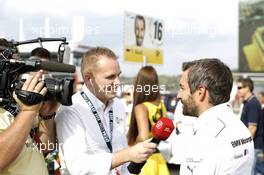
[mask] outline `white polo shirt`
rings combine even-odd
[[[56,123],[57,136],[60,144],[60,152],[62,167],[61,169],[62,175],[70,174],[77,175],[98,175],[115,174],[115,170],[110,171],[112,155],[103,137],[97,122],[90,108],[79,92],[72,96],[73,106],[62,106],[59,111],[55,119]],[[93,104],[97,111],[100,117],[108,136],[110,136],[109,112],[110,108],[113,108],[113,130],[112,141],[113,153],[127,147],[127,142],[125,134],[126,120],[125,110],[121,102],[115,98],[105,109],[105,105],[90,92],[85,85],[82,88]],[[128,174],[127,168],[127,164],[119,167],[116,169],[123,175]]]
[[[254,147],[252,138],[250,133],[244,124],[238,119],[234,115],[230,107],[225,103],[212,107],[200,115],[194,125],[194,134],[188,143],[184,161],[181,166],[180,173],[182,175],[250,175],[254,158]]]

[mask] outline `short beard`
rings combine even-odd
[[[183,108],[183,114],[187,116],[191,116],[198,117],[198,108],[194,101],[192,96],[189,95],[187,100],[184,103],[182,100]]]

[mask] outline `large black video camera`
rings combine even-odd
[[[53,101],[57,101],[64,105],[72,105],[71,97],[73,93],[73,86],[74,80],[71,78],[58,79],[50,77],[44,79],[45,85],[47,87],[48,91],[44,97],[39,94],[20,90],[25,80],[21,80],[21,75],[29,72],[36,71],[41,69],[53,72],[60,72],[75,73],[75,66],[61,63],[63,58],[63,49],[60,49],[61,46],[67,45],[66,38],[38,38],[38,39],[21,42],[12,42],[12,47],[8,47],[4,49],[0,54],[0,106],[12,106],[15,102],[12,95],[14,91],[15,91],[19,99],[26,103],[30,105],[36,104],[40,101],[48,100]],[[58,60],[61,60],[61,61],[55,62],[43,61],[37,57],[25,59],[21,59],[18,55],[18,59],[13,56],[18,54],[16,49],[18,45],[42,42],[49,42],[51,41],[62,41],[58,53]]]

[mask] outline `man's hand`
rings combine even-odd
[[[147,160],[149,156],[150,156],[156,151],[157,145],[158,144],[152,143],[149,141],[152,139],[150,139],[143,142],[138,143],[135,145],[131,147],[129,147],[120,151],[113,153],[112,158],[112,162],[111,169],[115,168],[127,162],[131,162],[140,163]]]
[[[143,142],[138,143],[135,145],[129,148],[129,158],[131,162],[140,163],[147,160],[156,150],[157,146],[157,144],[153,143],[150,142],[151,139],[149,139]]]
[[[46,93],[48,88],[44,87],[44,83],[41,79],[43,70],[41,70],[36,73],[37,74],[31,75],[30,75],[23,85],[21,90],[25,90],[26,91],[38,93],[44,96]],[[20,106],[20,110],[23,111],[34,111],[38,112],[40,108],[42,103],[41,103],[34,105],[29,106],[20,101],[17,97],[15,93],[13,93],[13,96],[15,100],[18,104]]]

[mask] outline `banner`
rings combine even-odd
[[[143,62],[145,56],[147,63],[152,64],[163,64],[163,56],[164,54],[162,49],[163,45],[164,35],[164,21],[159,19],[144,16],[136,14],[129,12],[125,12],[124,17],[124,55],[125,61],[138,62]]]
[[[264,13],[264,0],[254,1],[240,1],[239,6],[239,72],[263,72],[264,70]]]

